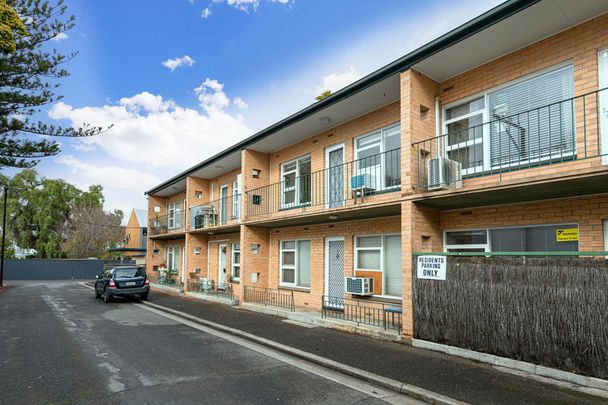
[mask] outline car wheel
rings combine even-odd
[[[143,293],[145,294],[140,294],[140,299],[145,301],[149,299],[148,298],[149,293]]]
[[[104,292],[102,296],[103,298],[104,303],[110,303],[111,301],[111,297],[104,288]]]

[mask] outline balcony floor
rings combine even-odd
[[[395,201],[375,205],[347,206],[339,208],[329,209],[323,212],[309,213],[302,212],[301,210],[294,209],[294,215],[273,218],[272,216],[262,216],[250,218],[243,222],[247,225],[252,225],[270,228],[275,228],[306,225],[367,219],[401,215],[401,200],[400,195],[395,194]],[[329,216],[337,216],[337,219],[330,219]]]
[[[604,170],[584,175],[579,174],[575,175],[541,179],[535,180],[531,179],[517,184],[508,184],[467,190],[465,181],[465,188],[453,190],[433,192],[427,192],[410,197],[411,200],[421,205],[441,210],[469,208],[494,205],[563,198],[608,193],[608,172]]]

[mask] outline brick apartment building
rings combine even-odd
[[[320,310],[325,305],[341,306],[335,298],[402,306],[402,337],[413,337],[412,256],[415,252],[446,252],[605,251],[608,213],[608,89],[608,36],[608,2],[593,0],[544,0],[536,1],[508,1],[328,97],[296,113],[149,190],[147,267],[153,278],[161,268],[176,269],[176,282],[187,291],[202,279],[212,279],[218,288],[230,287],[243,303],[246,288],[262,288],[292,295],[296,309]],[[345,276],[373,278],[373,296],[358,296],[346,293]]]

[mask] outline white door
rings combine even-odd
[[[605,48],[599,51],[599,59],[598,63],[599,77],[599,89],[607,89],[600,92],[600,124],[599,122],[602,139],[602,151],[603,159],[602,157],[603,164],[608,164],[608,88],[608,48]]]
[[[340,144],[331,147],[326,150],[326,154],[327,198],[327,207],[330,208],[340,207],[344,205],[345,196],[344,183],[344,145]]]
[[[226,277],[227,271],[226,266],[227,244],[220,244],[219,247],[218,270],[218,288],[223,287],[226,282]]]
[[[343,237],[326,238],[325,277],[325,306],[332,308],[343,308],[344,302],[344,288],[345,284],[344,265],[344,246],[345,242]]]
[[[185,244],[182,248],[182,252],[181,259],[182,257],[181,270],[181,285],[184,286],[186,281],[186,257]]]

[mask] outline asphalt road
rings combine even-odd
[[[139,307],[129,300],[107,304],[94,298],[93,291],[75,282],[33,282],[17,284],[0,292],[0,404],[38,404],[61,403],[95,404],[138,403],[154,404],[221,403],[355,403],[414,402],[404,397],[380,397],[357,385],[332,378],[285,360],[195,329]]]

